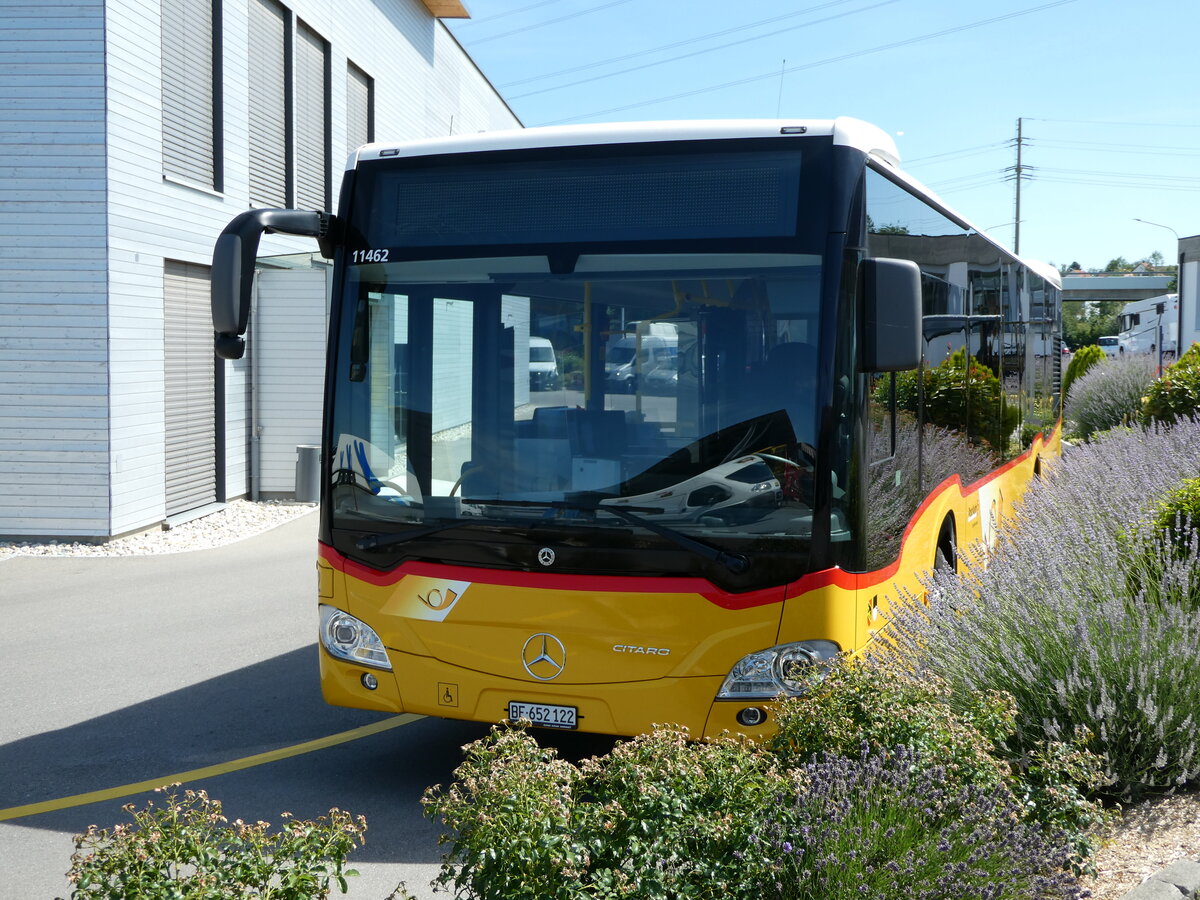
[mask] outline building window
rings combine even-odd
[[[346,108],[347,112],[346,127],[346,152],[347,156],[360,146],[374,140],[374,80],[352,63],[347,63]]]
[[[295,162],[297,206],[301,208],[326,210],[330,209],[330,146],[331,142],[330,103],[330,45],[302,21],[298,25],[295,53]]]
[[[221,56],[220,29],[213,26],[221,21],[220,0],[201,2],[194,0],[163,0],[161,18],[163,174],[217,190],[222,190],[221,147],[220,62]]]
[[[292,143],[290,105],[291,56],[290,52],[291,22],[289,12],[274,0],[249,0],[248,77],[250,86],[249,137],[250,198],[253,205],[287,207],[292,206],[289,149]]]

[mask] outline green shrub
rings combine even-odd
[[[1186,479],[1179,488],[1164,497],[1157,510],[1152,526],[1167,539],[1179,554],[1187,554],[1196,538],[1196,533],[1200,526],[1200,477]]]
[[[467,746],[454,783],[446,791],[435,785],[422,798],[428,815],[440,817],[452,833],[442,839],[451,846],[436,883],[466,896],[488,900],[536,898],[628,897],[632,898],[757,897],[766,880],[766,856],[741,852],[751,847],[760,812],[789,787],[766,754],[734,738],[692,744],[681,730],[666,728],[617,745],[611,753],[574,766],[523,731],[497,727],[486,737]]]
[[[178,784],[164,790],[166,803],[160,808],[151,803],[139,811],[130,804],[123,809],[134,817],[131,824],[117,824],[111,831],[93,826],[77,837],[68,878],[74,886],[71,898],[91,898],[155,900],[215,900],[219,898],[277,898],[281,900],[306,900],[327,897],[334,882],[344,894],[347,890],[346,877],[358,874],[345,868],[346,856],[362,842],[366,821],[334,808],[317,820],[301,821],[282,814],[287,821],[281,829],[271,833],[269,822],[245,823],[239,820],[230,824],[222,814],[222,806],[203,791],[186,790],[181,800],[174,791]]]
[[[1158,423],[1169,424],[1181,418],[1196,417],[1200,412],[1200,342],[1195,344],[1165,371],[1159,380],[1150,386],[1142,412],[1142,424]]]
[[[451,788],[432,787],[424,797],[427,815],[440,817],[452,833],[442,839],[451,845],[436,885],[479,900],[626,898],[642,900],[800,898],[811,900],[857,896],[865,883],[877,900],[985,896],[1016,899],[1077,896],[1074,879],[1065,870],[1068,850],[1060,835],[1022,818],[1018,799],[1002,787],[991,790],[962,781],[909,748],[875,749],[860,743],[854,756],[792,754],[796,766],[785,769],[769,748],[732,737],[693,743],[682,730],[665,726],[574,767],[538,745],[530,735],[504,727],[468,746]]]
[[[1041,424],[1026,422],[1021,426],[1020,437],[1021,447],[1023,450],[1031,447],[1034,440],[1038,434],[1048,430]]]
[[[972,356],[968,363],[965,350],[960,348],[937,366],[898,373],[896,380],[896,407],[916,415],[919,409],[922,380],[925,406],[925,422],[966,433],[972,441],[985,441],[1000,455],[1006,454],[1009,436],[1013,434],[1020,417],[1020,410],[1006,403],[999,380],[991,369]],[[881,380],[876,388],[876,403],[887,404],[888,380]]]
[[[1063,376],[1062,383],[1062,394],[1064,401],[1073,382],[1084,374],[1087,370],[1106,359],[1104,351],[1097,345],[1090,345],[1081,348],[1074,353]]]
[[[1195,615],[1200,613],[1200,567],[1196,564],[1200,557],[1200,478],[1189,478],[1161,498],[1149,526],[1139,528],[1134,525],[1120,536],[1121,564],[1126,573],[1129,596],[1144,604],[1179,608]]]
[[[919,681],[901,673],[885,672],[873,665],[842,662],[830,668],[828,677],[803,697],[781,702],[775,719],[779,730],[770,740],[769,746],[785,765],[798,765],[821,753],[855,756],[864,742],[878,751],[905,745],[920,754],[925,765],[943,767],[958,781],[992,789],[1004,783],[1010,769],[994,755],[994,748],[1012,733],[1015,711],[1010,698],[995,692],[973,696],[967,708],[952,712],[948,691],[935,677]]]
[[[757,745],[733,736],[695,743],[680,729],[666,727],[615,746],[611,753],[572,765],[519,729],[499,728],[470,746],[450,788],[432,787],[423,798],[427,815],[443,820],[450,849],[436,883],[465,897],[505,900],[531,896],[571,900],[588,897],[684,898],[855,897],[861,883],[886,884],[887,872],[865,880],[860,866],[842,869],[847,860],[872,858],[929,859],[950,866],[972,857],[993,860],[987,876],[1027,887],[1034,876],[1065,885],[1052,870],[1008,872],[1018,859],[1041,865],[1061,850],[1051,870],[1070,862],[1080,869],[1091,851],[1085,831],[1104,817],[1074,786],[1094,778],[1100,762],[1078,747],[1046,741],[1019,761],[1004,746],[1014,729],[1012,699],[998,693],[982,694],[964,707],[952,710],[947,689],[936,680],[923,682],[863,663],[838,663],[805,697],[778,704],[778,735]],[[887,783],[838,822],[825,822],[819,838],[808,830],[831,809],[845,807],[845,780]],[[871,896],[902,898],[904,885],[924,885],[923,876]],[[869,817],[896,828],[887,835],[863,827]],[[947,801],[931,812],[928,792],[937,790]],[[1003,897],[1041,896],[1014,888]],[[955,886],[970,887],[981,868]],[[945,845],[945,834],[957,835],[953,849]]]

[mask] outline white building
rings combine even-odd
[[[325,318],[325,268],[310,240],[267,235],[259,251],[264,256],[288,256],[260,275],[257,316],[246,360],[214,362],[207,277],[215,236],[234,215],[253,206],[333,207],[348,150],[373,138],[397,140],[521,125],[438,18],[466,15],[458,0],[85,0],[44,0],[0,7],[0,40],[7,65],[0,79],[0,234],[0,537],[39,536],[104,538],[151,527],[249,493],[288,494],[294,487],[296,445],[318,443]]]

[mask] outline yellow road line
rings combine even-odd
[[[143,792],[174,783],[186,783],[253,767],[349,742],[408,724],[425,717],[413,714],[403,714],[358,728],[298,744],[214,765],[103,790],[69,796],[57,799],[0,810],[0,822],[4,821],[123,797]]]

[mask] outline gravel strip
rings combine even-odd
[[[184,552],[218,547],[268,530],[316,510],[316,504],[288,502],[254,502],[240,500],[229,503],[217,511],[166,530],[143,532],[101,543],[66,541],[0,541],[0,560],[17,556],[84,557],[139,556]]]
[[[1165,797],[1155,798],[1124,810],[1121,816],[1106,833],[1094,860],[1098,875],[1094,878],[1082,879],[1083,886],[1090,890],[1093,900],[1117,900],[1167,866],[1182,860],[1200,861],[1200,792],[1192,791]],[[1185,900],[1181,892],[1178,900]]]

